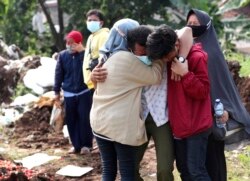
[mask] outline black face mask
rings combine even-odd
[[[206,31],[207,27],[206,25],[202,25],[196,26],[198,25],[194,26],[196,25],[186,25],[192,29],[193,37],[199,37],[200,36]]]

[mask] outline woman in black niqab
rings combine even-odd
[[[244,127],[244,134],[239,135],[250,135],[250,116],[243,104],[237,88],[230,72],[228,66],[221,49],[219,44],[215,30],[211,19],[209,15],[205,12],[200,10],[195,9],[191,9],[187,16],[187,23],[189,26],[189,20],[191,15],[196,15],[199,22],[199,26],[192,26],[194,39],[194,43],[201,43],[204,49],[208,55],[208,69],[211,88],[211,94],[212,106],[214,103],[215,99],[220,98],[224,106],[225,110],[229,113],[229,119],[232,119],[237,122],[241,123]],[[207,169],[210,176],[213,181],[227,181],[226,168],[226,162],[224,152],[224,147],[225,143],[226,142],[215,140],[212,134],[209,139],[208,145],[207,156]],[[231,142],[238,141],[243,138],[233,136]]]

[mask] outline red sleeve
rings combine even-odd
[[[195,54],[195,55],[189,58],[188,63],[189,68],[189,72],[185,75],[183,76],[181,81],[185,92],[187,95],[195,99],[205,99],[210,93],[210,86],[208,74],[207,62],[207,58],[206,54],[196,53]]]

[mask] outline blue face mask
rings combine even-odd
[[[87,22],[87,29],[91,32],[93,33],[98,31],[99,29],[100,31],[101,25],[100,27],[100,22],[98,21],[89,21],[91,22]]]
[[[152,65],[152,61],[147,57],[149,56],[136,56],[139,60],[140,58],[140,62],[141,60],[144,64],[148,65]]]

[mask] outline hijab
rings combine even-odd
[[[195,9],[191,9],[187,16],[187,22],[190,15],[194,13],[197,17],[201,25],[206,25],[207,27],[205,32],[200,36],[194,39],[197,44],[198,42],[202,44],[203,48],[208,54],[208,69],[211,88],[211,92],[212,106],[214,103],[216,98],[220,98],[225,108],[229,113],[230,117],[236,121],[243,124],[245,127],[245,131],[250,135],[250,116],[243,104],[237,88],[234,81],[223,54],[219,44],[215,30],[211,19],[207,13],[203,11]]]
[[[110,31],[109,36],[106,42],[102,48],[100,49],[100,53],[103,54],[111,54],[121,50],[126,51],[128,51],[127,46],[127,35],[128,31],[139,26],[139,23],[132,19],[126,18],[124,19],[118,20],[113,26],[111,30]]]

